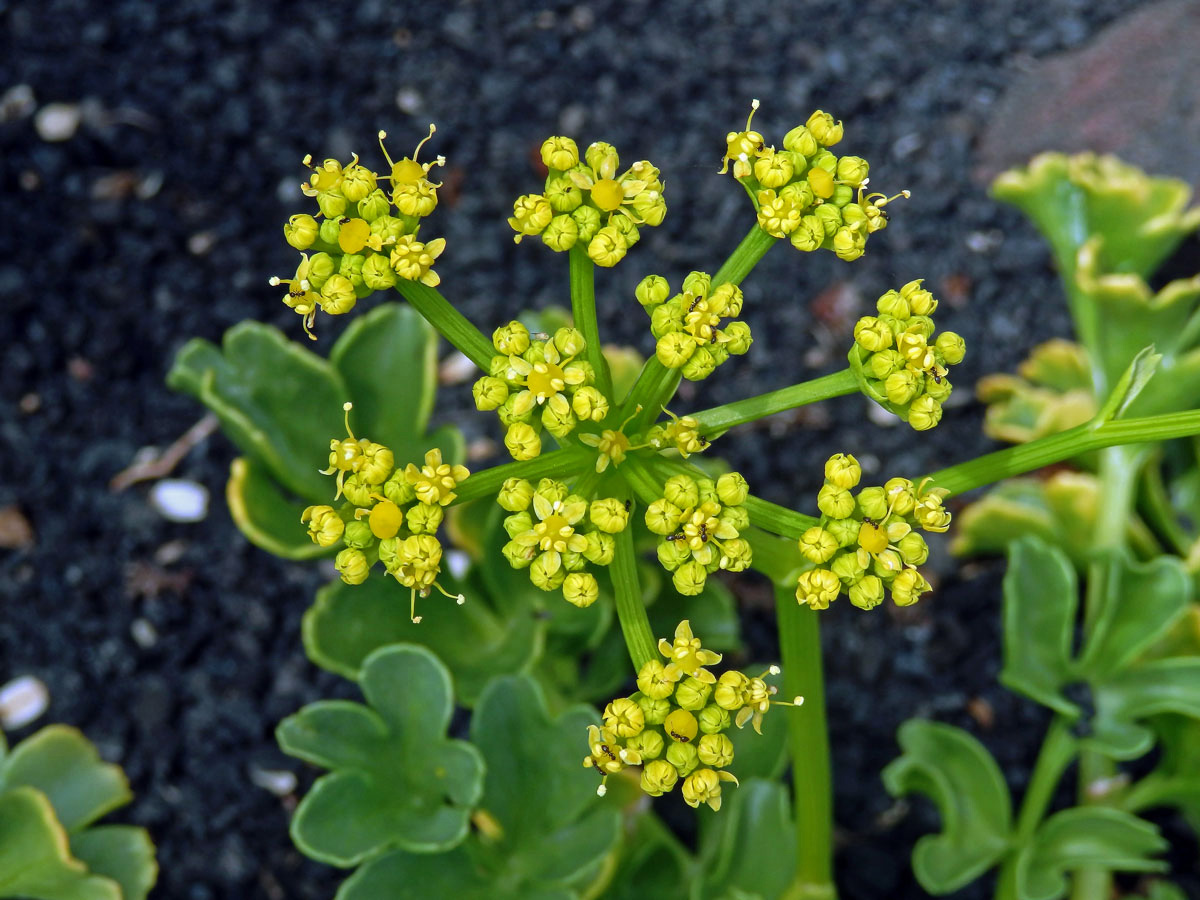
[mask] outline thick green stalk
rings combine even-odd
[[[497,354],[492,342],[464,316],[436,289],[414,281],[398,279],[396,288],[406,299],[435,329],[485,373],[489,371],[491,359]]]
[[[716,434],[733,427],[815,402],[857,392],[859,388],[852,371],[847,369],[805,382],[729,404],[691,414],[699,423],[705,434]]]
[[[1046,813],[1063,773],[1077,755],[1078,746],[1071,734],[1071,725],[1065,717],[1057,714],[1050,723],[1022,802],[1016,825],[1013,844],[1017,848],[1031,839]],[[995,900],[1019,900],[1016,878],[1016,853],[1010,853],[1005,859],[1000,871]]]
[[[596,373],[597,387],[603,395],[615,401],[610,372],[603,354],[598,327],[594,283],[594,265],[582,245],[577,245],[569,251],[571,304],[574,325],[583,335],[586,342],[586,358]]]
[[[507,478],[517,477],[533,480],[541,478],[560,479],[589,470],[594,462],[594,450],[571,448],[550,451],[528,461],[516,461],[499,465],[473,473],[457,487],[454,505],[483,497],[494,496]]]
[[[788,744],[791,761],[797,842],[797,867],[793,883],[785,895],[788,900],[835,900],[837,895],[832,876],[832,776],[825,704],[818,612],[799,605],[790,586],[776,586],[776,609],[783,674],[783,696],[789,699],[802,695],[804,703],[797,709],[777,711],[788,717]]]
[[[794,590],[796,576],[799,571],[812,565],[800,554],[796,540],[782,538],[752,526],[742,532],[741,536],[751,545],[753,552],[752,568],[766,576],[777,586],[791,585]]]
[[[1098,426],[1088,423],[1066,431],[1002,450],[934,472],[929,477],[936,486],[957,494],[1068,459],[1086,452],[1124,444],[1154,442],[1200,434],[1200,409],[1185,412],[1111,421]]]
[[[633,529],[632,524],[616,535],[616,549],[613,561],[609,567],[615,594],[617,615],[635,670],[640,670],[645,663],[658,658],[658,653],[643,601],[637,570],[637,557],[633,542]]]
[[[727,282],[739,285],[754,267],[779,240],[765,232],[755,224],[713,276],[711,283],[716,286]]]

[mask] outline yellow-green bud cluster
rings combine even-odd
[[[567,251],[578,244],[587,248],[587,254],[598,266],[614,266],[640,238],[639,226],[658,226],[663,220],[666,210],[659,170],[645,160],[636,162],[620,175],[620,158],[612,145],[602,142],[591,143],[582,158],[572,138],[557,136],[547,139],[542,145],[541,157],[548,170],[543,194],[525,194],[515,201],[513,216],[507,220],[516,233],[514,241],[519,243],[526,235],[540,235],[544,243],[557,252]]]
[[[817,504],[822,514],[820,524],[805,531],[799,541],[800,551],[815,567],[799,575],[796,595],[798,602],[816,610],[824,609],[841,594],[846,594],[854,605],[869,610],[882,602],[886,588],[897,606],[913,605],[930,586],[916,567],[926,562],[929,548],[917,528],[930,532],[946,532],[952,516],[942,505],[945,490],[925,488],[903,478],[893,478],[881,486],[867,487],[853,494],[861,478],[861,469],[854,456],[838,453],[826,462],[824,485],[818,494]]]
[[[749,525],[749,515],[744,506],[749,490],[745,480],[739,473],[726,473],[715,482],[704,478],[694,479],[687,475],[672,476],[664,484],[663,495],[647,507],[645,521],[649,531],[664,537],[657,547],[657,555],[664,568],[671,573],[676,590],[683,595],[697,595],[703,590],[708,574],[720,569],[736,572],[744,571],[752,561],[752,546],[739,535]]]
[[[642,665],[637,678],[638,692],[612,701],[604,709],[602,726],[588,726],[589,753],[582,763],[606,777],[630,766],[642,766],[641,787],[650,796],[660,796],[680,785],[684,800],[693,808],[705,803],[714,810],[720,810],[722,782],[737,782],[737,778],[724,769],[734,761],[734,747],[726,732],[733,723],[741,728],[750,720],[759,734],[763,714],[769,709],[775,688],[737,671],[726,671],[718,680],[705,666],[719,664],[721,655],[703,649],[685,619],[676,629],[674,641],[660,640],[658,649],[668,661],[652,660]]]
[[[861,317],[853,330],[855,342],[849,355],[850,364],[866,394],[920,431],[934,428],[941,419],[943,403],[950,397],[952,387],[947,377],[949,367],[962,361],[966,350],[964,340],[953,331],[936,334],[932,314],[939,304],[931,293],[921,287],[922,279],[917,279],[884,294],[877,301],[878,315]]]
[[[842,123],[821,110],[814,111],[805,124],[794,127],[783,139],[783,149],[767,146],[762,135],[750,127],[759,102],[755,100],[744,131],[728,133],[722,174],[733,164],[733,176],[743,183],[754,198],[760,229],[777,238],[788,238],[796,249],[809,252],[819,249],[831,250],[840,258],[849,262],[863,255],[869,235],[887,226],[886,206],[894,199],[878,193],[865,193],[870,165],[860,156],[837,156],[828,149],[839,142],[843,135]]]
[[[654,426],[646,432],[646,444],[656,450],[662,450],[674,447],[685,460],[693,453],[701,452],[709,446],[709,440],[699,433],[699,422],[691,416],[678,417],[668,411],[671,421],[667,423]]]
[[[429,170],[445,160],[417,163],[421,142],[412,156],[393,163],[384,148],[390,172],[383,176],[361,164],[356,154],[346,166],[331,158],[313,167],[310,156],[304,161],[313,171],[301,188],[304,194],[317,200],[318,215],[299,214],[291,217],[283,229],[287,242],[302,253],[300,263],[291,279],[271,278],[271,285],[287,285],[288,291],[282,301],[303,317],[305,332],[314,337],[311,330],[318,309],[334,316],[351,311],[359,298],[394,286],[398,278],[435,286],[441,281],[432,267],[447,243],[441,237],[424,243],[417,237],[422,219],[436,209],[438,184],[429,181]]]
[[[524,479],[510,478],[503,484],[497,502],[511,514],[504,519],[504,527],[510,539],[501,551],[513,568],[528,571],[531,582],[543,591],[562,589],[565,600],[579,607],[588,607],[598,598],[599,586],[594,575],[587,570],[587,564],[606,566],[612,562],[616,548],[614,535],[628,527],[629,512],[624,503],[614,498],[591,500],[570,493],[565,483],[543,478],[536,487]]]
[[[594,386],[595,372],[583,356],[586,345],[582,335],[576,328],[560,327],[552,337],[532,335],[522,323],[514,321],[494,331],[493,345],[499,354],[492,358],[489,374],[478,379],[472,388],[477,408],[482,411],[495,410],[506,429],[505,444],[514,460],[529,460],[539,455],[542,447],[540,434],[543,428],[558,439],[570,434],[580,421],[599,421],[607,415],[610,401]]]
[[[340,542],[344,545],[335,558],[335,565],[343,581],[354,586],[365,581],[372,566],[378,562],[403,585],[424,597],[436,586],[443,551],[437,533],[444,516],[443,508],[456,498],[456,487],[470,475],[465,466],[446,464],[439,448],[426,452],[423,465],[395,466],[393,452],[384,445],[355,437],[348,426],[349,403],[346,407],[348,438],[331,440],[328,474],[337,474],[336,500],[344,496],[346,501],[339,510],[327,505],[307,507],[302,513],[301,522],[307,524],[310,538],[321,547],[332,547]]]
[[[665,279],[656,275],[647,276],[638,286],[635,297],[651,317],[651,331],[657,341],[656,356],[666,368],[680,369],[683,377],[695,381],[705,378],[731,354],[740,355],[748,351],[752,341],[749,325],[742,321],[732,321],[722,328],[722,319],[739,315],[744,299],[740,288],[729,282],[712,287],[710,275],[702,272],[691,272],[684,281],[681,292],[667,299],[670,289]]]

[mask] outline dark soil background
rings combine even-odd
[[[264,790],[262,772],[303,769],[274,748],[274,723],[308,701],[354,690],[305,661],[298,622],[324,576],[316,566],[283,563],[248,545],[231,523],[221,498],[232,446],[218,435],[192,451],[174,473],[208,486],[213,505],[201,524],[168,524],[149,505],[147,484],[114,494],[107,482],[145,447],[169,445],[201,416],[200,408],[162,385],[174,351],[194,334],[214,340],[243,317],[273,322],[301,339],[300,323],[265,282],[296,264],[279,227],[302,203],[303,155],[377,158],[375,130],[388,129],[392,153],[409,151],[433,120],[439,133],[428,149],[449,158],[442,206],[427,227],[450,241],[439,267],[445,292],[487,330],[525,307],[567,303],[565,261],[533,241],[515,248],[504,220],[516,195],[536,188],[535,149],[548,132],[613,141],[628,161],[645,156],[663,169],[671,212],[615,271],[599,273],[602,325],[610,339],[650,345],[631,287],[649,270],[680,280],[692,267],[713,271],[754,220],[741,188],[717,174],[726,131],[741,129],[752,96],[764,103],[754,124],[774,142],[818,105],[847,121],[844,149],[872,161],[872,188],[914,191],[855,265],[779,246],[745,283],[756,347],[684,399],[697,409],[839,368],[853,320],[885,289],[922,276],[944,302],[938,323],[963,333],[970,348],[952,408],[932,435],[874,425],[861,398],[845,398],[722,441],[720,448],[767,498],[809,508],[829,452],[854,451],[872,474],[921,473],[991,449],[970,391],[980,374],[1013,368],[1033,344],[1069,329],[1047,251],[1030,226],[971,179],[980,138],[1008,85],[1045,57],[1088,46],[1100,31],[1143,5],[1133,0],[960,3],[739,2],[459,3],[0,0],[0,215],[8,250],[0,259],[0,508],[32,525],[32,545],[0,550],[0,681],[28,672],[50,686],[49,720],[76,724],[129,773],[138,798],[121,816],[150,828],[163,866],[157,896],[172,898],[330,898],[342,874],[301,858],[286,835],[291,798]],[[901,720],[923,714],[968,727],[988,745],[1019,792],[1041,739],[1042,711],[998,688],[1000,563],[956,565],[943,551],[932,565],[940,590],[912,611],[833,609],[825,628],[839,835],[838,872],[845,900],[924,897],[907,867],[911,845],[937,822],[927,805],[893,806],[879,779]],[[442,389],[438,415],[461,423],[472,440],[495,435],[493,417],[471,417],[468,383]],[[752,584],[743,590],[749,638],[768,655],[773,644],[767,597]],[[1192,838],[1169,822],[1183,876],[1200,898]],[[346,323],[321,317],[325,348]],[[986,882],[954,896],[988,897]],[[48,103],[68,104],[57,116],[36,114]]]

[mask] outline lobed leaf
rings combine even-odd
[[[154,846],[147,831],[142,828],[118,825],[106,825],[87,829],[71,836],[70,847],[72,854],[85,864],[92,873],[110,878],[120,886],[122,900],[143,900],[157,881],[158,871]]]

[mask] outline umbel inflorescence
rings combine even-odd
[[[623,168],[616,147],[597,141],[582,151],[570,137],[551,136],[540,147],[546,175],[541,191],[518,197],[508,222],[518,242],[532,236],[569,259],[574,323],[550,333],[534,332],[517,320],[501,323],[486,337],[442,298],[432,266],[446,248],[443,239],[421,240],[419,229],[438,204],[431,170],[444,161],[418,162],[418,150],[377,174],[354,158],[315,165],[303,189],[318,211],[291,217],[284,236],[302,255],[285,297],[310,332],[317,309],[342,315],[370,292],[393,287],[482,370],[471,391],[477,409],[497,415],[511,462],[473,475],[435,448],[421,460],[396,460],[389,448],[352,433],[347,404],[345,437],[331,436],[326,473],[332,477],[332,505],[309,506],[301,517],[313,541],[334,551],[343,582],[360,585],[376,565],[408,590],[414,623],[416,598],[437,590],[461,604],[465,599],[439,585],[443,547],[439,533],[447,506],[493,496],[502,511],[503,557],[484,562],[526,571],[531,584],[580,608],[614,603],[634,662],[638,691],[607,704],[601,724],[590,728],[587,764],[606,777],[639,765],[641,788],[656,796],[679,786],[687,803],[718,808],[734,754],[727,729],[761,722],[776,693],[764,678],[729,670],[717,678],[707,669],[721,657],[702,648],[685,619],[671,641],[654,642],[644,610],[634,547],[650,547],[681,596],[697,596],[716,572],[737,573],[758,565],[780,579],[779,534],[794,541],[785,572],[800,604],[818,611],[844,593],[855,606],[870,610],[889,595],[899,606],[914,603],[929,586],[918,570],[929,552],[920,532],[944,531],[950,521],[937,486],[900,478],[861,488],[862,469],[849,453],[829,458],[814,518],[758,500],[741,474],[693,464],[712,444],[711,422],[740,423],[804,404],[808,382],[757,398],[753,416],[734,416],[736,404],[682,417],[667,410],[681,379],[705,380],[753,347],[740,283],[762,255],[781,239],[805,253],[825,248],[848,262],[864,254],[869,236],[887,226],[890,197],[868,191],[868,162],[830,150],[843,139],[843,125],[819,110],[772,147],[750,125],[726,136],[722,167],[747,189],[757,221],[731,258],[711,274],[693,270],[677,284],[659,273],[643,276],[633,296],[611,301],[646,312],[653,351],[631,391],[617,396],[597,328],[593,268],[615,266],[666,213],[662,173],[645,159]],[[965,354],[961,337],[934,329],[935,300],[918,279],[886,293],[847,337],[850,364],[834,395],[859,390],[921,430],[935,427],[951,389],[947,370]]]

